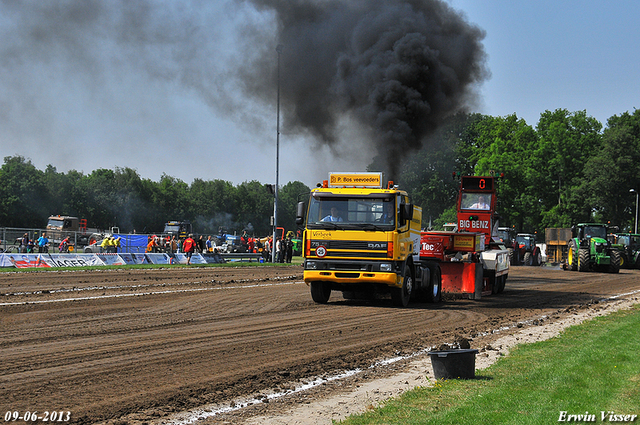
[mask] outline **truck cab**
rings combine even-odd
[[[421,209],[412,204],[407,193],[390,183],[384,188],[382,173],[330,173],[329,178],[311,192],[307,206],[301,202],[298,207],[297,223],[305,228],[303,235],[304,281],[310,286],[313,301],[326,304],[332,291],[342,291],[346,299],[358,294],[390,293],[395,305],[406,306],[416,290],[421,290],[421,270],[416,271],[414,259],[418,259],[420,241]]]

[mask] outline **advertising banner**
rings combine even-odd
[[[183,253],[176,253],[172,255],[175,257],[174,262],[170,263],[172,264],[187,264],[187,258],[185,254]],[[191,264],[205,264],[208,262],[199,254],[193,254],[191,258]]]
[[[94,255],[101,260],[105,265],[125,265],[126,263],[120,256],[119,254],[111,253],[102,253],[98,254]]]
[[[144,255],[146,256],[149,263],[154,264],[172,264],[172,257],[165,253],[148,253]]]
[[[49,254],[46,260],[50,267],[73,267],[96,266],[102,266],[106,264],[98,258],[95,254]]]
[[[10,254],[2,254],[3,258],[2,263],[4,267],[29,268],[46,268],[51,267],[47,262],[49,255],[47,254],[25,254],[14,253]],[[8,264],[5,267],[5,263]]]

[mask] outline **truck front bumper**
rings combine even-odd
[[[313,260],[304,262],[305,269],[303,274],[306,284],[317,281],[332,282],[339,284],[382,284],[393,287],[401,287],[403,278],[396,263],[392,262],[329,262]],[[382,266],[390,269],[387,271],[380,270]]]

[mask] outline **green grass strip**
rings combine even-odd
[[[628,310],[620,311],[604,317],[600,317],[567,329],[559,336],[545,341],[517,346],[511,353],[488,368],[477,373],[475,380],[438,380],[433,387],[419,387],[387,402],[381,408],[348,418],[341,423],[349,425],[362,424],[544,424],[569,422],[570,415],[587,415],[582,419],[575,417],[570,423],[610,423],[609,411],[619,415],[640,415],[640,305]],[[640,423],[640,418],[628,416],[625,423]],[[625,417],[619,417],[617,423],[624,422]]]

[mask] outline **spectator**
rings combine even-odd
[[[39,253],[48,252],[48,245],[49,241],[44,231],[38,239],[38,251]]]
[[[155,238],[151,237],[150,236],[145,252],[149,253],[154,252],[155,252]]]
[[[21,239],[20,246],[20,252],[23,253],[27,253],[28,251],[28,247],[30,240],[28,233],[25,233]]]
[[[286,260],[287,264],[292,262],[293,250],[293,242],[290,236],[288,236],[286,242]]]
[[[185,240],[183,243],[183,250],[187,258],[187,264],[190,265],[191,263],[192,254],[194,253],[196,247],[196,243],[192,237],[194,236],[190,233],[189,235]]]
[[[120,250],[121,246],[121,237],[119,237],[115,239],[114,244],[114,252],[116,253]]]
[[[213,236],[209,235],[206,241],[206,252],[208,253],[212,253],[213,251],[213,244],[212,237]]]
[[[60,253],[68,251],[69,239],[69,237],[66,237],[60,242],[59,247],[59,251]]]
[[[277,259],[276,261],[280,263],[284,263],[285,252],[286,250],[285,241],[280,238],[278,238],[276,244],[276,255]]]
[[[202,235],[200,235],[197,245],[198,252],[202,253],[205,252],[205,242]]]
[[[174,234],[171,238],[169,245],[169,249],[172,254],[177,252],[179,247],[178,244],[178,242],[175,235]]]

